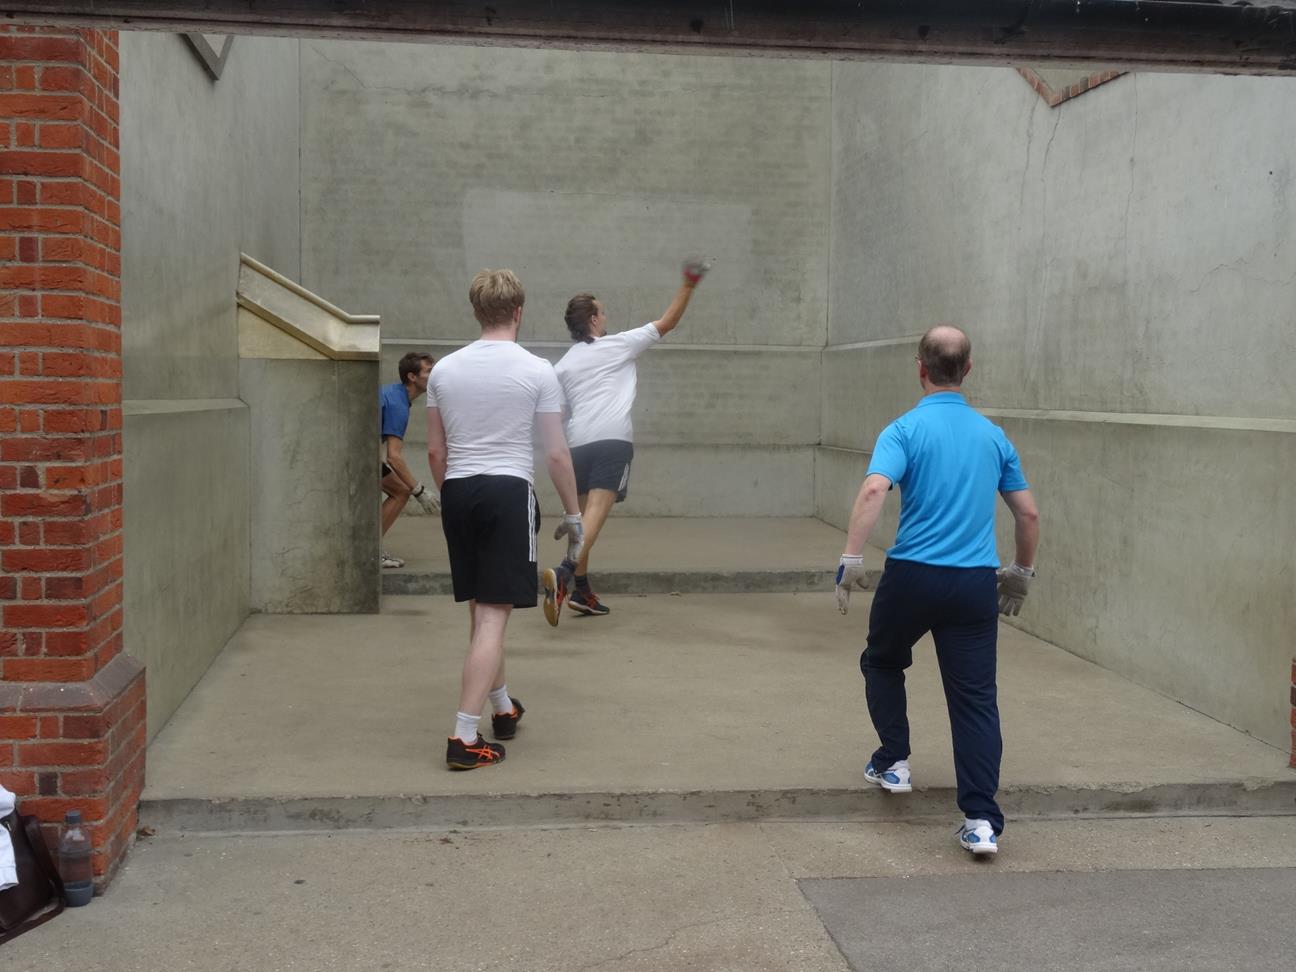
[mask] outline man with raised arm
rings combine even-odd
[[[470,637],[454,731],[448,740],[446,760],[450,769],[466,770],[503,761],[505,747],[485,741],[477,727],[488,696],[492,707],[492,733],[499,741],[513,738],[525,709],[508,691],[505,679],[504,634],[512,609],[537,606],[537,536],[540,515],[534,493],[533,430],[539,425],[548,471],[566,511],[555,537],[568,537],[568,558],[579,557],[582,526],[569,452],[562,428],[562,393],[552,365],[516,344],[526,294],[511,270],[482,270],[474,277],[468,295],[481,330],[481,339],[439,360],[427,383],[428,461],[441,496],[443,529],[448,547],[455,601],[469,603]]]
[[[837,573],[837,603],[845,615],[852,589],[867,589],[862,553],[890,488],[898,485],[901,495],[900,525],[872,602],[866,648],[861,657],[869,713],[881,742],[865,769],[865,780],[893,793],[911,792],[909,729],[904,671],[912,664],[912,646],[929,631],[933,637],[951,724],[958,804],[965,815],[958,832],[959,845],[976,855],[995,854],[1005,821],[996,800],[1002,751],[996,680],[998,614],[1018,615],[1033,576],[1039,516],[1015,450],[1002,430],[970,407],[959,390],[971,367],[971,344],[965,332],[947,324],[930,329],[921,340],[916,358],[924,396],[917,407],[889,424],[879,436],[851,516],[846,545]],[[1014,517],[1016,557],[1010,568],[999,569],[995,538],[996,493],[1001,496]]]
[[[545,612],[549,624],[557,626],[564,601],[577,613],[599,617],[610,612],[594,592],[587,577],[591,552],[614,505],[626,499],[634,450],[631,414],[637,390],[637,357],[677,327],[698,284],[710,268],[710,262],[692,257],[683,264],[683,281],[661,319],[621,333],[607,334],[607,309],[593,294],[578,294],[570,300],[564,318],[574,345],[555,366],[565,394],[569,415],[567,428],[581,509],[584,515],[585,542],[579,561],[568,560],[544,572]]]

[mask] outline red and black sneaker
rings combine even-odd
[[[491,719],[493,735],[497,740],[511,740],[516,734],[518,723],[526,710],[517,698],[509,696],[514,709],[510,712],[493,714]]]
[[[448,741],[446,760],[448,767],[453,770],[470,770],[481,766],[492,765],[503,761],[505,757],[505,748],[499,745],[486,742],[479,733],[474,742],[466,743],[457,737],[450,737]]]
[[[544,591],[544,614],[549,624],[556,627],[559,622],[561,610],[571,588],[573,573],[565,562],[555,568],[547,568],[542,575],[542,584]]]
[[[610,613],[610,608],[600,602],[596,594],[589,587],[583,590],[579,587],[572,591],[568,600],[570,609],[574,612],[591,616],[602,616]]]

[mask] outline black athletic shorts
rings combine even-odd
[[[487,604],[508,604],[517,608],[536,607],[538,593],[536,540],[540,524],[540,511],[531,486],[525,479],[504,475],[479,475],[467,478],[445,480],[441,493],[441,519],[450,559],[453,589],[456,602],[475,600]]]
[[[586,494],[592,489],[614,490],[617,494],[616,502],[623,502],[627,497],[630,469],[634,454],[633,444],[626,440],[602,440],[572,448],[571,453],[578,494]]]

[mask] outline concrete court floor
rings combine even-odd
[[[628,569],[641,570],[836,569],[846,534],[815,518],[640,518],[620,516],[613,512],[598,541],[592,558],[591,573],[596,583],[598,572]],[[416,515],[399,518],[382,542],[384,549],[406,561],[405,572],[449,572],[449,563],[439,517]],[[562,557],[562,545],[551,539],[556,520],[551,516],[543,521],[540,536],[541,562],[557,562]],[[880,549],[868,548],[869,567],[882,567],[884,556]]]
[[[974,862],[954,845],[950,826],[877,823],[760,823],[457,832],[346,832],[323,835],[160,837],[140,841],[107,894],[4,947],[3,967],[18,972],[183,972],[310,972],[404,970],[553,972],[701,970],[708,972],[842,972],[855,969],[994,969],[998,972],[1270,969],[1296,945],[1290,913],[1296,864],[1296,817],[1035,821],[1017,825],[994,861]],[[1197,910],[1215,906],[1211,921],[1194,930],[1170,904],[1186,897]],[[991,902],[995,935],[984,937],[978,900]],[[1216,925],[1228,925],[1229,961],[1220,965]],[[1100,941],[1097,948],[1061,951],[1051,931],[1061,931],[1067,944]],[[874,919],[890,937],[874,949],[867,933]],[[1228,899],[1201,899],[1201,887],[1222,887]],[[1046,897],[1032,897],[1041,881],[1051,886]],[[833,939],[858,961],[849,967]]]
[[[455,774],[443,766],[446,736],[452,729],[467,629],[467,611],[447,597],[390,597],[378,616],[252,616],[149,749],[145,800],[367,796],[860,788],[864,763],[874,743],[857,666],[870,597],[857,594],[850,616],[839,616],[831,593],[618,597],[608,618],[565,616],[559,628],[549,628],[539,610],[516,611],[509,630],[508,684],[529,710],[503,765]],[[1154,784],[1296,780],[1280,751],[1003,624],[1000,642],[1000,696],[1006,742],[1002,781],[1005,787],[1080,786],[1136,790]],[[933,653],[928,642],[919,645],[909,679],[916,787],[953,786],[949,728]]]

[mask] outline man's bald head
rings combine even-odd
[[[970,367],[971,345],[969,338],[961,329],[951,325],[938,325],[926,331],[920,342],[918,356],[926,371],[928,380],[933,386],[954,387],[960,386]]]

